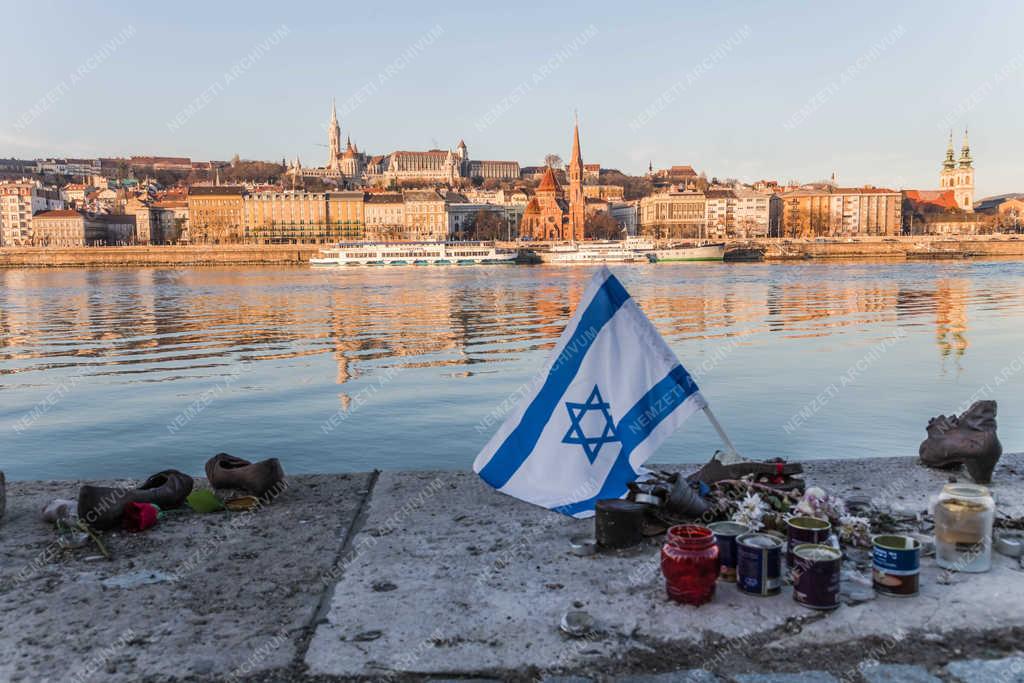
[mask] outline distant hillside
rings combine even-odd
[[[1005,194],[986,197],[976,201],[975,203],[987,202],[989,201],[1006,199],[1013,198],[1020,198],[1024,199],[1024,193],[1009,193]]]

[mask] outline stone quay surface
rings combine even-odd
[[[140,534],[104,533],[112,560],[102,559],[93,545],[65,549],[39,512],[53,498],[76,498],[80,481],[7,482],[7,513],[0,526],[0,681],[332,681],[336,680],[759,681],[1024,681],[1024,569],[1017,560],[995,554],[992,571],[980,575],[939,571],[932,557],[922,559],[921,595],[909,599],[878,596],[850,576],[844,580],[844,605],[830,613],[797,606],[788,587],[779,596],[763,598],[741,595],[733,584],[719,583],[713,602],[698,608],[668,601],[659,568],[659,538],[629,550],[578,557],[569,552],[571,536],[592,532],[593,520],[573,520],[494,492],[470,472],[375,472],[358,474],[291,476],[286,492],[259,512],[197,514],[189,510],[167,511],[156,527]],[[924,510],[950,474],[921,467],[913,458],[805,462],[807,482],[842,496],[862,494],[907,511]],[[1024,516],[1024,455],[1004,455],[991,484],[1001,514]],[[564,612],[583,609],[595,620],[591,633],[572,639],[558,628]],[[696,465],[667,467],[692,472]]]

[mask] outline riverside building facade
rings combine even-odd
[[[127,245],[136,243],[135,234],[136,225],[134,215],[102,214],[94,215],[71,209],[59,209],[41,212],[35,216],[35,245],[46,247],[78,247],[108,245]]]
[[[0,182],[0,246],[27,246],[33,244],[33,223],[34,215],[42,211],[62,209],[65,205],[60,193],[57,189],[44,186],[41,182],[25,178],[21,180]]]
[[[644,236],[660,239],[700,238],[706,231],[706,198],[703,192],[692,189],[681,190],[672,189],[640,199],[639,218],[639,233]]]
[[[365,220],[363,206],[363,193],[359,191],[317,192],[271,190],[244,194],[242,204],[242,220],[243,234],[248,242],[269,244],[278,243],[329,244],[341,241],[355,241],[365,239]]]
[[[793,238],[878,236],[895,236],[902,233],[902,193],[893,190],[870,187],[858,188],[808,187],[786,192],[781,195],[782,207],[782,236]]]
[[[208,244],[244,242],[243,221],[245,187],[239,186],[192,186],[188,193],[189,230],[188,239],[192,243]]]

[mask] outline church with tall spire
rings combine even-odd
[[[586,201],[583,187],[584,169],[580,146],[578,120],[574,125],[571,155],[567,171],[568,189],[564,193],[550,165],[546,168],[534,196],[526,206],[520,224],[520,235],[537,240],[560,241],[582,241],[585,236]]]
[[[341,129],[335,102],[332,98],[330,118],[327,128],[328,138],[328,161],[323,167],[302,167],[297,159],[288,169],[292,176],[325,178],[351,188],[373,185],[385,186],[406,183],[417,185],[433,183],[451,186],[465,185],[478,180],[516,180],[521,176],[518,161],[506,160],[471,160],[465,140],[460,140],[454,150],[434,149],[423,151],[394,151],[389,154],[371,155],[361,151],[348,135],[343,149]]]
[[[952,191],[958,207],[968,213],[973,212],[974,198],[974,169],[968,139],[968,132],[965,127],[959,160],[955,155],[952,130],[950,131],[946,153],[940,173],[940,188],[944,191]]]
[[[583,177],[584,169],[580,146],[578,117],[574,122],[572,150],[568,171],[568,182],[569,186],[568,197],[569,206],[568,227],[568,233],[573,241],[583,241],[585,233],[585,217],[586,205],[583,187]]]
[[[332,97],[332,103],[331,118],[328,127],[328,141],[329,153],[328,162],[326,167],[330,172],[341,175],[341,156],[340,141],[341,135],[340,124],[337,117],[336,104]]]

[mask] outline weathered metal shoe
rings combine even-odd
[[[204,467],[211,487],[218,488],[240,489],[259,497],[273,491],[275,495],[283,488],[284,472],[277,457],[254,463],[225,453],[220,453],[211,458]]]
[[[781,491],[804,490],[805,486],[804,479],[793,476],[804,472],[802,463],[788,462],[780,458],[760,462],[751,460],[732,458],[733,462],[728,462],[729,456],[719,451],[712,458],[696,472],[688,476],[687,480],[691,482],[699,481],[709,485],[725,480],[739,479],[748,475],[754,475],[761,485]]]
[[[996,400],[976,401],[960,417],[940,415],[929,420],[927,431],[928,437],[920,444],[919,453],[921,462],[927,466],[944,469],[965,466],[970,476],[977,484],[990,484],[992,473],[1002,453],[1002,446],[998,439],[996,418],[997,408]]]
[[[177,470],[165,470],[150,477],[138,488],[123,488],[86,485],[81,487],[78,499],[78,517],[92,527],[101,530],[110,529],[120,523],[126,504],[130,502],[151,503],[163,509],[173,509],[181,506],[192,490],[194,483],[191,477]]]
[[[190,476],[172,469],[163,471],[153,475],[138,488],[134,502],[145,502],[154,504],[163,510],[181,507],[194,488],[194,481]]]

